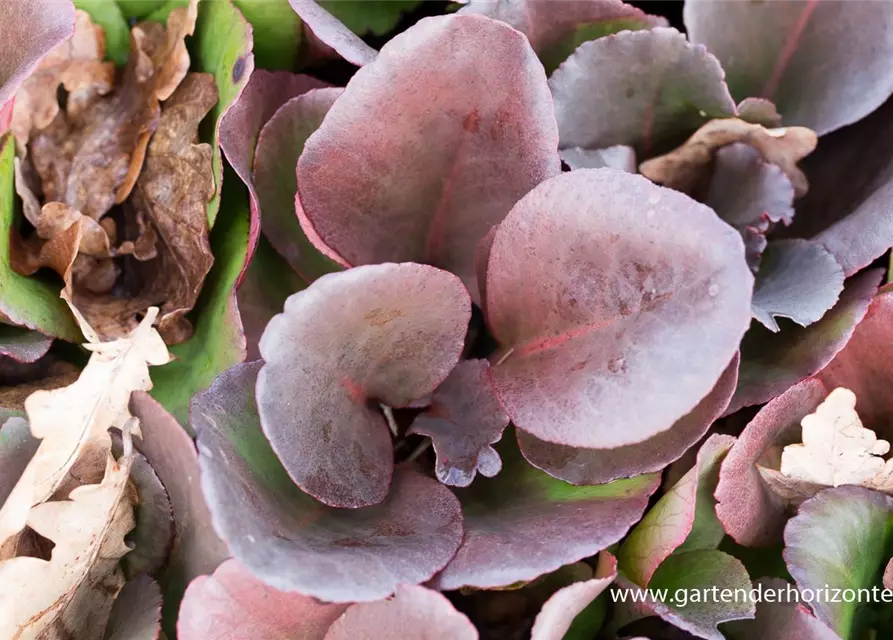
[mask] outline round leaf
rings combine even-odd
[[[453,557],[462,539],[460,504],[450,491],[434,480],[406,467],[396,470],[389,495],[380,505],[358,509],[337,509],[324,506],[298,489],[277,459],[263,435],[252,396],[260,363],[239,365],[220,376],[209,389],[197,395],[192,404],[192,420],[198,434],[202,487],[217,531],[225,539],[232,554],[256,576],[274,588],[298,592],[330,602],[370,601],[388,596],[401,583],[417,584],[429,578]]]
[[[258,377],[257,402],[264,431],[285,468],[301,489],[330,506],[357,507],[380,503],[387,493],[393,466],[393,450],[390,435],[378,404],[401,408],[432,392],[449,374],[462,352],[471,309],[468,293],[456,277],[429,266],[406,263],[367,266],[325,276],[286,301],[284,313],[272,318],[260,341],[260,351],[266,363]]]
[[[669,428],[709,393],[734,355],[749,321],[752,280],[740,236],[709,209],[680,193],[654,185],[642,177],[610,169],[580,170],[564,174],[540,185],[517,204],[495,234],[487,274],[487,307],[491,330],[507,352],[492,369],[492,380],[501,402],[517,427],[544,441],[580,447],[611,448],[641,442]]]

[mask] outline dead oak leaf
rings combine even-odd
[[[105,474],[101,483],[78,487],[64,500],[43,503],[33,507],[27,517],[27,523],[34,531],[56,543],[49,561],[32,557],[16,557],[0,563],[0,580],[5,587],[0,593],[0,638],[76,638],[88,640],[101,638],[115,597],[125,583],[119,561],[129,550],[123,538],[134,526],[133,507],[127,489],[133,455],[126,455],[116,462],[109,452]]]
[[[689,194],[695,190],[711,167],[715,152],[727,145],[738,142],[749,144],[758,151],[766,162],[778,166],[791,182],[798,197],[804,196],[809,186],[806,176],[797,166],[798,162],[814,150],[817,144],[817,135],[806,127],[790,127],[770,129],[735,118],[712,120],[704,125],[681,146],[667,154],[650,159],[640,164],[639,172],[654,182]]]
[[[84,450],[97,448],[110,451],[111,444],[108,428],[121,427],[132,417],[128,408],[131,391],[152,389],[148,366],[166,364],[170,359],[167,349],[153,325],[158,309],[148,309],[145,319],[130,336],[113,341],[85,345],[93,354],[77,381],[63,388],[37,391],[27,398],[25,405],[32,434],[42,442],[13,491],[24,491],[33,506],[51,497],[62,484]],[[20,510],[9,508],[8,501],[0,509],[0,534],[11,536],[24,527]],[[90,333],[89,327],[84,327],[85,336]],[[0,546],[6,541],[0,538]]]
[[[780,471],[758,466],[759,472],[772,490],[789,503],[798,504],[824,488],[845,485],[857,485],[893,494],[893,460],[885,460],[882,456],[890,452],[890,443],[877,437],[874,431],[864,427],[855,409],[856,399],[854,392],[844,388],[836,388],[813,412],[802,419],[802,443],[786,445],[781,454]]]

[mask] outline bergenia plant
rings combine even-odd
[[[881,286],[885,256],[893,244],[893,3],[864,0],[644,3],[659,16],[617,0],[468,0],[459,4],[346,0],[0,0],[0,178],[0,577],[0,636],[212,640],[395,638],[787,638],[859,640],[890,634],[893,574],[893,465],[890,459],[893,292]],[[831,599],[832,590],[878,596]]]

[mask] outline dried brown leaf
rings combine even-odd
[[[812,130],[804,127],[791,127],[770,129],[735,118],[713,120],[705,124],[682,145],[669,153],[648,160],[640,164],[639,171],[652,181],[689,194],[699,185],[710,168],[716,151],[727,145],[738,142],[747,143],[759,151],[765,161],[779,167],[791,181],[799,198],[806,194],[808,182],[804,173],[797,167],[797,163],[816,148],[817,136]]]
[[[74,638],[92,640],[101,638],[115,597],[123,586],[125,580],[118,561],[129,549],[123,538],[134,526],[133,506],[129,499],[125,499],[133,457],[125,455],[118,462],[107,452],[107,467],[101,483],[78,487],[64,500],[43,503],[31,508],[26,521],[32,529],[55,543],[50,560],[28,557],[16,557],[0,563],[0,580],[5,587],[0,593],[0,638]]]
[[[144,320],[130,336],[109,342],[84,345],[93,354],[77,381],[66,387],[49,391],[36,391],[24,402],[32,433],[41,443],[14,491],[24,491],[32,505],[40,504],[56,492],[85,451],[110,451],[111,441],[107,430],[111,427],[123,427],[131,417],[128,407],[131,391],[151,389],[148,366],[166,364],[170,358],[164,343],[152,325],[157,315],[157,309],[153,308],[148,311]],[[9,537],[24,527],[21,511],[7,501],[0,509],[0,534]],[[0,536],[0,545],[7,539]]]

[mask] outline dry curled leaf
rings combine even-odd
[[[704,125],[682,145],[669,153],[648,160],[640,164],[639,171],[652,181],[686,193],[691,193],[700,183],[706,171],[710,168],[716,151],[727,145],[739,142],[747,143],[759,151],[765,161],[779,167],[792,183],[798,197],[804,196],[808,188],[807,176],[796,166],[799,161],[814,150],[817,144],[817,135],[806,127],[790,127],[770,129],[735,118],[712,120]]]
[[[132,456],[124,456],[118,462],[107,452],[107,466],[101,483],[78,487],[64,500],[43,503],[33,507],[27,517],[27,523],[34,531],[55,543],[49,561],[33,557],[16,557],[0,563],[0,581],[5,587],[0,593],[0,638],[77,638],[81,640],[98,640],[102,637],[114,598],[123,586],[125,580],[118,561],[129,549],[123,538],[134,526],[133,505],[126,496]]]
[[[191,335],[192,327],[184,316],[194,306],[213,261],[208,236],[206,206],[215,191],[212,169],[212,148],[207,144],[194,142],[199,123],[218,100],[215,80],[211,74],[189,73],[165,104],[158,128],[149,145],[143,169],[135,187],[131,201],[134,216],[144,216],[143,231],[131,245],[121,244],[138,259],[151,258],[139,264],[141,276],[147,284],[131,299],[94,295],[75,286],[72,303],[102,339],[125,335],[137,324],[137,315],[150,305],[161,304],[159,330],[169,345],[181,342]],[[154,238],[156,233],[161,241],[156,245]]]
[[[761,475],[773,490],[789,503],[798,504],[824,488],[845,485],[857,485],[893,494],[893,460],[885,461],[882,456],[890,452],[890,443],[877,437],[874,431],[864,427],[855,409],[857,396],[846,388],[836,388],[814,411],[802,419],[802,443],[787,445],[782,452],[780,470],[758,467]]]
[[[36,391],[25,402],[32,434],[42,441],[14,490],[17,496],[27,495],[31,506],[39,504],[54,494],[65,481],[73,467],[86,455],[109,451],[112,444],[107,430],[111,427],[123,427],[131,416],[128,407],[131,391],[151,389],[148,366],[166,364],[170,358],[165,345],[152,325],[157,315],[157,309],[151,308],[139,326],[130,336],[109,342],[84,345],[94,353],[77,381],[64,388]],[[9,500],[0,509],[0,543],[24,528],[20,501],[10,505]]]

